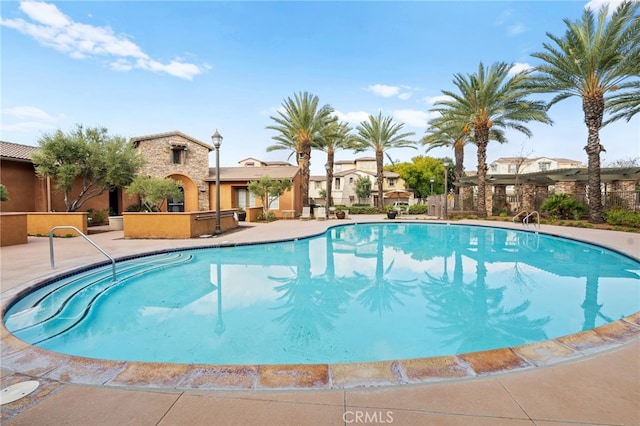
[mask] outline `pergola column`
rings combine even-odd
[[[460,186],[460,192],[459,196],[461,197],[462,201],[462,211],[475,211],[474,195],[473,186]]]
[[[522,185],[522,209],[528,212],[535,210],[535,203],[536,185],[534,184],[529,183]]]
[[[609,207],[622,207],[628,209],[633,209],[635,204],[636,192],[635,194],[636,180],[616,180],[611,182],[610,191],[607,195],[606,206]]]
[[[502,184],[497,184],[493,186],[494,190],[493,199],[493,212],[498,214],[505,210],[510,210],[507,203],[506,185]]]

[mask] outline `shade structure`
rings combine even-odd
[[[384,197],[387,198],[410,198],[412,194],[412,192],[402,189],[393,189],[395,190],[388,191],[384,193]]]

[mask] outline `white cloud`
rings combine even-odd
[[[589,9],[595,12],[599,12],[602,7],[608,6],[608,14],[611,15],[624,0],[591,0],[585,5],[585,9]]]
[[[33,38],[41,44],[67,54],[74,59],[83,59],[93,57],[105,56],[115,58],[109,65],[111,69],[119,71],[127,71],[136,68],[167,74],[189,80],[205,71],[208,66],[200,66],[175,59],[167,64],[162,63],[149,57],[139,46],[121,34],[115,34],[111,28],[95,26],[75,22],[61,12],[55,5],[42,2],[27,1],[20,4],[20,8],[32,22],[28,22],[21,18],[13,19],[0,19],[0,25],[14,29]],[[128,59],[136,59],[129,63]]]
[[[391,86],[380,84],[376,84],[368,87],[367,90],[373,93],[377,96],[387,97],[391,97],[397,95],[400,91],[400,87],[396,86]]]
[[[431,105],[435,105],[436,102],[446,101],[448,100],[452,100],[452,98],[446,95],[439,95],[437,96],[427,97],[423,98],[423,100],[426,104]]]
[[[532,69],[533,67],[530,65],[526,63],[519,63],[515,62],[509,71],[509,75],[514,75],[520,72]]]
[[[394,119],[404,123],[408,126],[415,127],[426,127],[429,118],[429,114],[425,111],[415,110],[394,110],[393,115]]]
[[[369,113],[360,111],[343,113],[336,110],[334,114],[338,117],[339,120],[352,124],[358,124],[363,121],[368,121]]]
[[[412,93],[408,92],[403,92],[405,93],[400,93],[398,96],[398,98],[402,100],[406,100],[412,97]]]
[[[516,24],[509,26],[507,32],[508,30],[508,35],[513,36],[518,35],[525,32],[526,31],[526,27],[522,24],[520,23],[516,23]]]
[[[5,108],[2,111],[3,115],[5,115],[22,120],[27,119],[31,119],[35,120],[52,122],[56,119],[44,111],[38,108],[30,106],[17,106],[19,107]]]

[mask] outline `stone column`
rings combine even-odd
[[[535,210],[539,210],[541,206],[549,197],[549,190],[548,186],[544,185],[546,186],[536,186],[535,191],[535,200],[534,204],[535,206]]]
[[[528,212],[535,210],[535,191],[536,187],[535,184],[522,184],[522,209]]]
[[[608,207],[621,207],[627,209],[633,209],[636,201],[636,194],[635,190],[636,186],[636,181],[632,180],[617,180],[611,182],[610,192],[607,194],[607,198],[605,206]]]
[[[501,184],[494,185],[493,206],[493,214],[499,214],[502,212],[510,209],[509,205],[507,204],[506,185]]]
[[[474,194],[473,187],[469,186],[460,186],[460,196],[462,199],[462,211],[475,211]]]
[[[489,217],[490,216],[492,215],[493,205],[493,185],[491,185],[487,184],[485,188],[485,203],[486,213]]]

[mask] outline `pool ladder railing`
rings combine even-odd
[[[75,226],[64,225],[62,226],[56,226],[52,228],[49,232],[50,259],[52,269],[55,269],[54,254],[54,250],[53,235],[55,230],[60,229],[70,229],[74,230],[82,237],[92,245],[104,255],[111,261],[112,269],[112,281],[116,283],[116,271],[115,260],[104,250],[93,241],[85,234]]]
[[[516,219],[517,219],[524,214],[524,219],[523,217],[522,221],[523,226],[528,226],[530,223],[530,218],[534,216],[535,216],[536,220],[536,224],[539,229],[540,227],[540,216],[537,210],[530,213],[527,211],[522,211],[518,213],[512,218],[512,222],[515,223]]]

